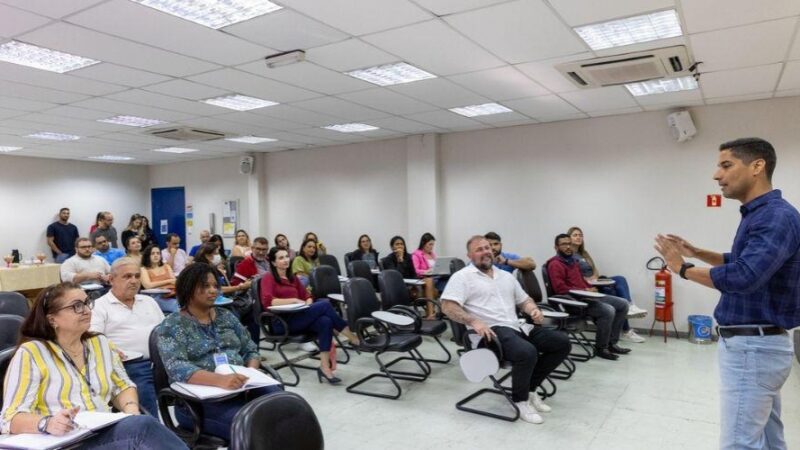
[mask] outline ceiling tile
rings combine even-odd
[[[703,74],[700,79],[700,84],[705,98],[708,104],[710,98],[719,97],[727,97],[771,92],[775,89],[783,63],[740,69],[708,73]]]
[[[133,87],[139,87],[160,82],[169,80],[170,77],[126,67],[124,67],[109,63],[103,63],[80,69],[70,74],[78,77],[113,83]]]
[[[480,124],[473,120],[445,110],[438,110],[440,111],[435,111],[410,115],[406,116],[406,118],[438,127],[446,129],[461,129],[474,127]]]
[[[262,116],[266,116],[270,118],[283,120],[293,122],[288,126],[278,127],[281,129],[290,129],[305,128],[308,126],[322,126],[327,125],[336,120],[335,117],[324,114],[318,113],[303,109],[290,105],[283,104],[267,108],[263,108],[252,111],[257,115]]]
[[[351,0],[328,0],[321,2],[317,0],[282,0],[281,4],[296,10],[338,29],[356,36],[397,27],[426,20],[432,18],[431,14],[407,0],[371,0],[367,1]]]
[[[189,77],[187,79],[236,93],[282,103],[303,100],[320,96],[320,94],[254,75],[234,69],[227,68]]]
[[[398,58],[356,38],[352,38],[344,41],[308,50],[306,56],[307,60],[336,71],[341,72],[375,66],[398,61]]]
[[[85,129],[105,132],[109,130],[109,124],[102,123],[92,119],[70,118],[58,115],[54,115],[47,113],[32,113],[24,116],[18,117],[18,119],[42,124],[53,125],[64,127],[82,128]]]
[[[178,111],[197,116],[222,114],[231,110],[195,101],[191,101],[177,98],[137,89],[130,90],[106,96],[105,98],[147,106],[156,107],[174,111]]]
[[[280,51],[287,51],[297,49],[306,49],[340,41],[347,38],[347,34],[289,9],[285,9],[248,20],[225,28],[225,32]]]
[[[194,117],[195,115],[176,111],[129,103],[106,98],[97,97],[73,103],[72,106],[81,107],[108,112],[112,115],[131,115],[160,120],[167,122],[173,122]]]
[[[634,97],[634,99],[639,105],[644,106],[666,104],[678,105],[682,103],[691,104],[698,102],[702,103],[702,93],[700,89],[694,89],[692,90],[684,91]]]
[[[360,135],[362,133],[344,133],[340,132],[317,127],[312,128],[308,128],[293,130],[294,135],[295,134],[305,135],[313,137],[317,137],[335,141],[339,144],[343,142],[358,142],[367,140],[368,139]]]
[[[800,15],[800,2],[793,0],[772,0],[768,1],[736,0],[681,0],[682,15],[685,23],[685,32],[693,33],[731,27],[786,17]]]
[[[333,97],[323,97],[295,103],[291,106],[293,106],[319,113],[326,114],[349,121],[363,121],[372,119],[388,117],[391,114],[362,106],[348,101]]]
[[[362,39],[386,51],[402,58],[407,62],[436,75],[442,76],[479,70],[502,66],[504,62],[438,20],[433,20],[367,36]]]
[[[558,71],[554,67],[558,64],[566,62],[579,61],[590,59],[594,56],[592,53],[583,53],[575,55],[540,61],[521,64],[514,66],[528,76],[549,90],[555,93],[569,92],[581,89],[567,79]]]
[[[26,114],[26,112],[17,110],[6,109],[0,108],[0,119],[15,117],[21,116]]]
[[[341,94],[338,97],[376,109],[397,115],[403,115],[435,110],[438,109],[437,107],[405,96],[390,90],[383,88],[376,88],[366,90]]]
[[[800,89],[791,89],[789,90],[780,90],[775,92],[774,97],[787,97],[800,96]]]
[[[701,71],[706,72],[768,64],[783,61],[797,24],[797,18],[789,18],[739,27],[691,35],[690,40],[696,61],[702,61]]]
[[[215,119],[226,120],[232,122],[254,125],[258,127],[262,130],[268,130],[271,132],[277,130],[288,130],[302,128],[307,126],[293,121],[285,120],[285,116],[272,116],[256,113],[274,108],[280,108],[287,105],[280,105],[278,106],[243,112],[234,112],[227,114],[213,117]]]
[[[598,117],[627,114],[641,112],[644,110],[640,107],[628,107],[630,108],[613,109],[609,110],[593,111],[588,113],[590,117]]]
[[[185,80],[173,80],[162,83],[151,85],[144,88],[145,90],[181,98],[193,100],[198,100],[212,98],[230,94],[230,91],[224,90]]]
[[[589,89],[565,93],[559,95],[564,99],[579,109],[585,112],[596,111],[601,111],[626,108],[638,106],[630,94],[624,87],[618,86],[593,89]]]
[[[583,0],[548,0],[553,8],[564,20],[568,25],[573,26],[602,22],[614,19],[638,15],[652,11],[675,8],[675,0],[593,0],[590,5]]]
[[[492,125],[497,128],[502,128],[516,126],[526,125],[530,125],[540,123],[538,120],[533,119],[525,117],[524,119],[508,121],[509,122],[503,122],[493,123]]]
[[[496,114],[474,117],[472,119],[482,123],[495,125],[509,122],[530,121],[531,119],[521,114],[514,112],[508,112],[504,113]]]
[[[0,95],[0,105],[7,109],[27,111],[41,111],[51,109],[59,105],[54,103],[11,97]]]
[[[40,87],[48,88],[96,96],[103,95],[127,89],[127,87],[115,84],[106,83],[77,77],[67,74],[60,74],[19,65],[4,62],[0,62],[0,79]]]
[[[42,15],[53,18],[60,18],[89,7],[95,4],[100,3],[107,0],[61,0],[57,1],[47,0],[2,0],[3,3],[33,12]]]
[[[551,115],[543,116],[537,120],[542,123],[556,122],[560,121],[575,120],[584,119],[590,117],[584,113],[575,113],[573,114],[561,115],[557,115],[549,116]]]
[[[335,94],[369,88],[374,85],[334,71],[321,67],[309,62],[302,62],[275,68],[268,68],[263,61],[259,61],[237,67],[240,69],[254,74],[305,88],[325,94]]]
[[[7,81],[0,81],[0,96],[20,97],[26,99],[63,104],[82,100],[88,98],[85,95],[44,88]]]
[[[10,38],[41,26],[47,24],[51,19],[22,10],[3,5],[0,5],[0,37]]]
[[[742,102],[759,100],[768,99],[774,96],[771,92],[766,92],[764,93],[742,95],[722,97],[719,97],[706,99],[705,103],[709,105],[717,104],[730,103]]]
[[[441,78],[437,78],[393,86],[390,89],[397,92],[417,99],[443,108],[449,108],[461,106],[487,103],[490,100],[485,97],[478,95],[450,81]]]
[[[701,106],[705,105],[703,100],[694,100],[692,101],[681,101],[672,103],[670,102],[664,103],[660,103],[649,105],[644,105],[643,108],[646,111],[651,111],[679,109],[683,109],[691,107]]]
[[[800,89],[800,61],[794,61],[786,63],[777,90],[783,90]]]
[[[566,26],[558,18],[541,0],[521,0],[445,17],[446,21],[471,39],[512,64],[538,60],[582,52],[587,50],[585,44]]]
[[[800,60],[800,33],[796,33],[791,48],[788,60]]]
[[[300,144],[299,147],[303,147],[306,145],[335,145],[339,142],[328,139],[284,132],[280,132],[274,133],[271,136],[276,138],[285,143],[295,143]]]
[[[473,91],[496,101],[537,96],[552,93],[513,67],[507,66],[499,68],[447,77],[452,81]]]
[[[442,16],[459,12],[481,8],[495,4],[510,1],[508,0],[416,0],[417,4],[439,16]]]
[[[567,116],[577,114],[581,114],[580,111],[557,95],[548,95],[524,99],[515,100],[503,102],[505,106],[535,119],[540,120],[545,117],[552,117]]]
[[[409,133],[413,134],[424,133],[439,132],[443,131],[442,129],[432,125],[400,117],[391,117],[383,119],[373,120],[370,122],[373,126],[405,133]]]

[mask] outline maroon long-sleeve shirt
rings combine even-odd
[[[575,260],[571,258],[567,260],[558,255],[551,258],[546,264],[551,286],[555,294],[563,295],[568,294],[571,289],[584,290],[593,288],[582,276],[579,265]]]

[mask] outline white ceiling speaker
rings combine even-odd
[[[696,135],[697,131],[690,114],[686,109],[669,114],[667,117],[669,127],[674,139],[675,139],[679,142],[683,142],[689,140]]]
[[[692,65],[686,47],[682,45],[670,47],[572,62],[558,64],[554,67],[577,87],[587,89],[608,86],[612,86],[657,79],[692,75],[691,69]]]
[[[240,158],[239,170],[240,174],[249,175],[253,173],[254,165],[254,158],[251,156],[244,156]]]
[[[207,141],[221,139],[225,137],[224,133],[212,130],[188,127],[169,127],[171,128],[166,128],[148,131],[150,135],[162,138],[184,141]]]

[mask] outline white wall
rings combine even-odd
[[[7,254],[13,249],[19,249],[25,259],[42,250],[51,259],[51,254],[46,242],[46,226],[56,220],[60,207],[71,208],[71,222],[77,226],[82,236],[87,236],[99,210],[109,210],[115,217],[115,225],[120,236],[134,212],[149,214],[148,199],[148,174],[146,166],[111,164],[5,155],[0,155],[0,206],[2,213],[0,224],[0,253]]]

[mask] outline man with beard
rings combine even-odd
[[[494,260],[494,265],[499,268],[508,272],[513,272],[515,269],[532,271],[536,269],[536,264],[532,257],[522,257],[516,254],[507,252],[503,252],[503,245],[500,236],[494,232],[487,232],[484,236],[489,242],[492,249]]]
[[[542,324],[543,314],[532,299],[525,294],[518,282],[508,272],[494,268],[494,257],[488,240],[482,236],[473,236],[467,243],[468,257],[472,263],[452,275],[442,295],[442,310],[450,319],[463,324],[488,341],[497,340],[502,348],[504,358],[512,364],[512,398],[519,410],[522,420],[539,425],[544,420],[538,413],[551,411],[535,391],[548,374],[558,366],[569,354],[571,347],[568,337],[561,332],[541,327],[520,326],[517,309],[531,318],[534,324]]]
[[[61,263],[71,256],[75,254],[74,245],[75,241],[79,236],[79,232],[77,228],[74,224],[69,223],[70,213],[70,209],[65,207],[60,209],[59,214],[59,220],[49,225],[46,232],[48,247],[49,245],[56,263]]]
[[[67,281],[79,284],[86,282],[97,282],[105,285],[109,280],[108,275],[110,267],[107,261],[101,257],[93,254],[93,246],[89,238],[81,237],[76,240],[75,245],[76,254],[65,261],[60,268],[61,277],[62,281]]]

